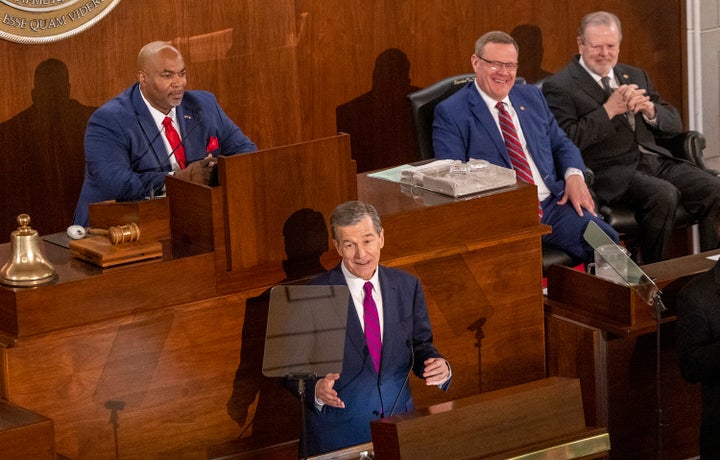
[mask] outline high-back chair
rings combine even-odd
[[[438,103],[452,95],[468,83],[475,80],[475,74],[470,73],[449,77],[408,95],[411,107],[414,128],[418,151],[418,160],[430,159],[434,157],[434,153],[432,141],[432,127],[434,115],[434,110]]]
[[[643,237],[632,209],[621,204],[600,204],[598,211],[604,218],[619,234],[624,243],[634,254],[636,260],[642,263],[642,254],[638,254],[640,245],[639,240]],[[686,131],[668,139],[655,139],[658,144],[665,147],[677,157],[688,161],[707,171],[712,174],[717,175],[717,171],[706,169],[703,159],[703,153],[706,143],[704,136],[698,131]],[[679,242],[674,237],[670,255],[680,256],[699,252],[698,242],[693,231],[698,221],[681,204],[677,210],[675,218],[675,236],[685,239]]]

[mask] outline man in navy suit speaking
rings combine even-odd
[[[166,42],[156,41],[143,46],[138,55],[137,70],[137,82],[122,93],[96,110],[89,120],[85,135],[85,177],[75,213],[74,224],[88,225],[88,204],[108,200],[128,201],[139,200],[163,193],[165,177],[171,175],[195,182],[207,184],[217,156],[256,151],[256,146],[223,111],[213,94],[205,91],[190,91],[185,89],[187,81],[185,63],[180,52]]]
[[[447,391],[451,378],[451,367],[435,348],[425,299],[418,279],[402,271],[378,265],[384,242],[384,231],[376,209],[370,204],[358,201],[351,201],[338,205],[331,217],[331,228],[334,244],[343,261],[336,267],[314,279],[311,284],[348,285],[350,295],[342,371],[338,374],[329,374],[319,379],[309,388],[306,408],[307,422],[307,455],[313,455],[367,442],[371,439],[370,422],[381,417],[412,411],[414,407],[407,379],[411,370],[427,384]]]

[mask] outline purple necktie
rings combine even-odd
[[[364,292],[365,294],[363,302],[364,315],[365,335],[369,353],[372,359],[376,372],[379,372],[382,344],[379,317],[376,305],[372,295],[373,284],[369,281],[364,284]]]
[[[531,168],[523,150],[518,135],[511,117],[505,108],[503,102],[498,102],[496,105],[499,115],[499,119],[502,135],[511,160],[512,165],[516,172],[518,179],[530,184],[534,184]],[[542,208],[540,203],[538,203],[538,214],[542,219]]]

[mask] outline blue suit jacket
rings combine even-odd
[[[414,407],[408,384],[402,387],[413,363],[413,372],[420,377],[424,369],[423,361],[431,357],[442,357],[433,344],[433,338],[426,303],[419,281],[414,277],[402,271],[380,266],[378,270],[383,302],[384,327],[382,355],[379,377],[375,370],[366,347],[364,334],[351,297],[349,304],[342,373],[333,387],[346,406],[343,410],[325,405],[320,412],[315,409],[315,384],[309,385],[306,402],[307,441],[307,455],[313,455],[371,441],[370,422],[384,416],[389,416],[396,398],[397,402],[393,414],[412,411]],[[333,269],[315,278],[310,284],[347,285],[340,264]],[[449,380],[443,387],[445,391],[449,385]]]
[[[466,161],[471,158],[482,159],[503,167],[512,168],[512,164],[501,134],[493,117],[477,89],[474,82],[470,82],[463,88],[437,105],[435,111],[433,127],[433,145],[435,157],[439,159],[455,159]],[[564,173],[570,166],[584,172],[585,166],[580,152],[556,122],[540,90],[533,85],[515,84],[508,95],[517,115],[530,153],[545,183],[553,196],[557,199],[563,195],[565,186]]]
[[[165,177],[172,168],[162,136],[142,98],[137,82],[125,91],[96,110],[89,120],[85,135],[85,155],[86,159],[85,178],[76,209],[74,223],[87,226],[88,220],[88,204],[106,200],[130,201],[143,199],[153,191],[158,194],[163,189]],[[219,105],[214,95],[204,91],[186,91],[182,102],[176,109],[176,115],[188,164],[206,157],[208,153],[228,155],[257,150],[256,146],[229,118]],[[217,138],[217,148],[208,149],[211,138]]]
[[[593,259],[593,248],[581,237],[589,221],[593,219],[615,242],[619,241],[618,233],[600,218],[586,212],[579,217],[571,204],[557,205],[564,193],[565,187],[564,173],[571,167],[582,171],[586,169],[580,151],[559,126],[539,88],[533,85],[515,84],[509,94],[509,99],[516,112],[530,154],[551,195],[542,203],[543,213],[542,222],[553,227],[552,233],[543,236],[543,242],[556,247],[568,254],[577,262],[590,263]],[[466,161],[470,158],[483,159],[500,166],[513,168],[500,131],[488,107],[479,93],[473,81],[436,106],[433,127],[433,145],[436,159],[455,159]]]

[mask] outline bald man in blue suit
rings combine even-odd
[[[504,102],[520,136],[525,156],[529,160],[542,209],[542,223],[552,226],[552,233],[543,237],[543,241],[556,247],[570,255],[576,262],[590,263],[594,257],[594,250],[582,237],[589,220],[594,220],[615,242],[620,241],[617,232],[597,215],[594,201],[584,180],[585,165],[578,149],[558,125],[539,89],[533,85],[515,84],[519,49],[513,38],[504,32],[494,31],[486,34],[478,39],[471,61],[477,78],[436,106],[433,128],[433,146],[436,158],[467,161],[471,158],[482,159],[507,168],[513,167],[498,124],[496,103]]]
[[[371,441],[370,421],[383,417],[413,411],[414,405],[407,380],[411,371],[425,380],[425,384],[447,390],[451,380],[450,366],[435,347],[425,299],[418,279],[408,273],[379,265],[380,251],[384,244],[384,233],[379,216],[372,205],[358,201],[349,201],[338,206],[331,217],[333,241],[343,260],[338,266],[314,279],[311,284],[348,285],[351,297],[348,313],[342,372],[338,374],[329,374],[319,379],[308,390],[306,413],[307,419],[307,455],[313,455]],[[364,318],[364,286],[369,281],[372,285],[372,296],[376,303],[380,320],[382,348],[377,370],[365,334],[367,323]]]
[[[140,200],[163,192],[165,177],[170,173],[179,178],[207,184],[216,156],[256,151],[257,147],[222,110],[214,95],[205,91],[187,91],[185,63],[179,51],[165,42],[158,41],[144,45],[138,56],[137,83],[96,110],[88,122],[85,137],[86,172],[73,223],[88,226],[88,204],[108,200],[128,201]],[[161,123],[166,116],[170,117],[175,130],[179,132],[187,167],[183,167],[176,157],[177,149],[173,149],[165,135],[166,128]]]

